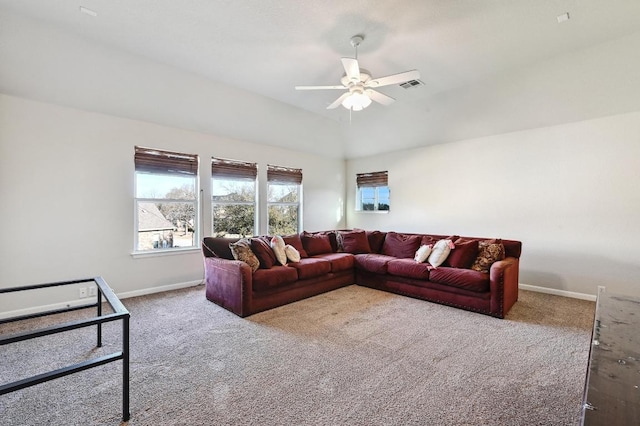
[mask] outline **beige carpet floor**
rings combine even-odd
[[[595,303],[524,291],[506,319],[502,320],[354,285],[242,319],[205,300],[203,286],[123,300],[131,315],[131,419],[127,424],[134,426],[147,425],[570,425],[578,423]],[[121,362],[116,362],[0,397],[0,423],[4,425],[121,425]],[[5,383],[83,359],[119,350],[120,326],[112,324],[104,329],[104,347],[96,350],[94,330],[76,331],[0,347],[0,382]],[[49,320],[0,326],[0,335],[44,323]],[[57,317],[57,321],[91,314],[82,311]]]

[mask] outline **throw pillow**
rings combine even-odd
[[[254,237],[250,239],[251,243],[251,248],[253,252],[258,259],[260,263],[260,268],[264,269],[268,269],[272,268],[275,264],[277,260],[275,255],[269,244],[266,240],[266,237]]]
[[[291,245],[286,245],[284,249],[286,256],[290,261],[295,263],[300,262],[301,257],[299,252],[296,248]]]
[[[343,252],[355,254],[359,254],[370,253],[371,249],[369,243],[366,232],[364,231],[358,231],[342,232],[338,233],[338,238],[340,241],[339,246],[341,246]]]
[[[488,274],[492,264],[505,258],[505,252],[503,244],[494,242],[495,240],[479,241],[479,253],[470,269]]]
[[[443,266],[450,266],[456,268],[460,268],[469,269],[472,265],[477,257],[479,252],[479,244],[478,240],[471,240],[457,239],[454,244],[454,248],[446,260]]]
[[[389,232],[386,236],[382,248],[382,254],[399,258],[413,258],[421,243],[422,237],[418,235],[407,235],[394,232]]]
[[[416,252],[414,258],[414,259],[417,263],[421,263],[425,262],[428,258],[432,250],[432,246],[430,245],[422,245]]]
[[[251,269],[253,273],[258,270],[260,266],[260,262],[253,252],[251,248],[251,242],[248,238],[244,238],[234,243],[228,244],[234,259],[241,261],[247,264]]]
[[[453,242],[447,239],[443,239],[438,241],[433,248],[431,253],[428,259],[429,264],[434,268],[436,268],[444,263],[451,251],[451,247],[453,246]]]
[[[332,249],[329,237],[325,234],[319,233],[311,233],[303,232],[301,236],[302,244],[306,253],[310,256],[327,253],[332,253]]]
[[[281,236],[272,237],[270,245],[277,260],[280,264],[284,266],[287,262],[287,256],[285,252],[285,248],[286,244]]]
[[[284,236],[283,239],[286,245],[290,245],[294,247],[300,254],[301,258],[305,258],[308,257],[308,256],[302,244],[301,238],[299,234],[295,234],[288,236]]]

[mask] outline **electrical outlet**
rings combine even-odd
[[[87,296],[87,289],[86,287],[83,287],[79,288],[79,297],[82,298],[86,298]]]
[[[95,286],[92,286],[88,288],[88,295],[91,297],[96,295],[97,290]]]

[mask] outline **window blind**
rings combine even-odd
[[[191,175],[196,176],[198,172],[198,156],[190,154],[140,147],[136,146],[134,159],[135,165],[135,170],[141,172],[145,172],[166,174]]]
[[[291,168],[279,166],[267,165],[267,178],[268,182],[294,183],[298,185],[302,183],[302,170],[300,169]]]
[[[212,177],[231,178],[242,178],[255,179],[257,175],[257,164],[248,162],[218,158],[212,157]]]
[[[381,172],[361,173],[356,175],[357,187],[369,187],[388,186],[388,171],[379,171]]]

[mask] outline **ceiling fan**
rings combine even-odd
[[[333,109],[341,105],[350,110],[355,111],[359,111],[369,106],[373,100],[383,105],[388,105],[394,102],[395,99],[372,89],[384,86],[395,84],[401,84],[413,80],[417,80],[421,77],[417,70],[413,70],[378,78],[372,78],[371,73],[368,71],[359,67],[357,56],[357,48],[365,38],[361,35],[356,35],[351,38],[351,43],[355,50],[355,58],[340,58],[346,74],[340,79],[341,85],[325,86],[296,86],[295,90],[348,90],[327,107],[327,109]]]

